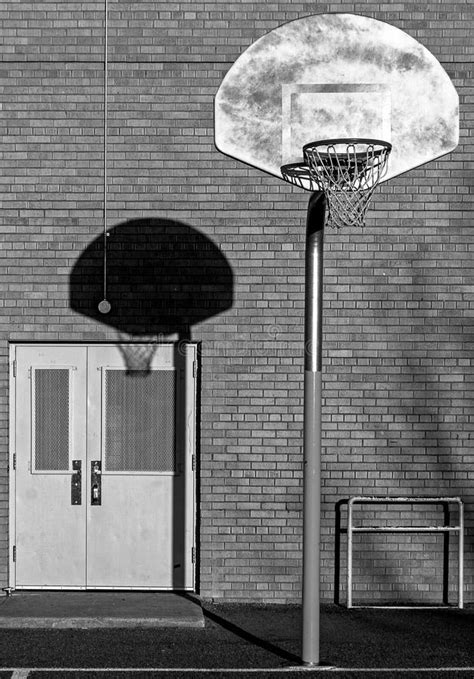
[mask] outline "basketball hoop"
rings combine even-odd
[[[368,203],[375,189],[387,171],[387,162],[392,147],[390,143],[379,140],[356,138],[342,138],[311,142],[303,147],[304,162],[287,164],[281,167],[282,176],[287,181],[306,190],[315,191],[323,191],[326,195],[328,206],[327,223],[333,227],[350,226],[363,226]]]
[[[306,190],[314,192],[323,190],[323,188],[312,174],[309,167],[304,163],[294,163],[283,165],[281,168],[281,173],[284,180]]]

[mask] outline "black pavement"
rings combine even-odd
[[[474,608],[458,609],[348,609],[331,605],[323,605],[321,617],[321,668],[305,669],[300,665],[301,611],[299,606],[210,604],[203,602],[204,627],[114,627],[86,629],[68,628],[3,628],[0,637],[0,675],[20,678],[71,677],[159,677],[265,677],[274,676],[301,677],[303,673],[313,676],[346,677],[474,677]]]

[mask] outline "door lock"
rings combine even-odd
[[[81,505],[82,499],[82,470],[81,468],[82,464],[82,460],[72,460],[72,466],[73,472],[71,476],[71,505]]]
[[[91,461],[91,505],[101,505],[101,461]]]

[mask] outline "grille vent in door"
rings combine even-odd
[[[174,370],[151,370],[136,376],[131,372],[119,369],[105,369],[105,411],[104,434],[105,470],[119,472],[175,472],[176,375]]]
[[[61,369],[37,368],[32,370],[33,384],[33,424],[33,458],[35,471],[69,471],[70,443],[70,369]]]

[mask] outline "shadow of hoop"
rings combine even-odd
[[[119,341],[117,345],[124,361],[127,375],[138,378],[146,376],[150,371],[154,356],[158,347],[158,342],[130,342],[130,337],[119,332],[117,334]]]

